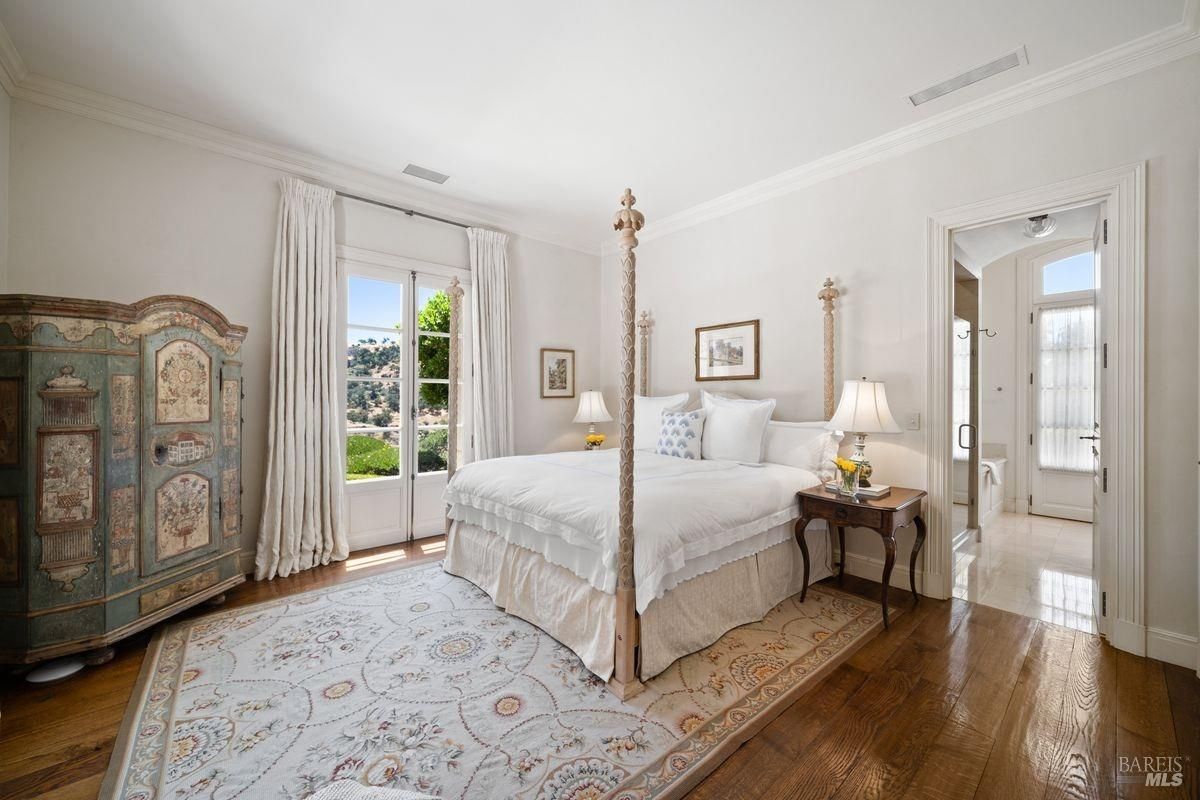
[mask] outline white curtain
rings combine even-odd
[[[338,298],[335,253],[333,191],[286,177],[282,182],[275,257],[272,314],[272,346],[267,474],[255,569],[256,579],[282,577],[317,565],[347,558],[348,552],[344,515],[344,448],[337,375],[339,353]]]
[[[475,457],[479,460],[514,455],[513,432],[510,320],[506,246],[508,238],[504,233],[469,227],[468,233],[472,282],[472,361],[475,373],[472,381],[474,446]]]
[[[1040,311],[1039,339],[1038,432],[1038,460],[1040,468],[1090,472],[1094,468],[1090,442],[1078,438],[1093,433],[1094,405],[1094,306],[1090,304],[1065,307],[1047,307]]]
[[[971,381],[970,368],[971,334],[972,325],[967,321],[956,317],[953,323],[953,379],[952,410],[953,428],[952,433],[953,445],[953,459],[968,460],[970,451],[959,446],[959,426],[970,422],[970,399]]]

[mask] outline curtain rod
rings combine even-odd
[[[473,226],[467,224],[421,212],[412,209],[408,209],[371,199],[339,191],[334,191],[337,196],[378,206],[401,212],[411,217],[415,216],[456,226],[467,229]]]

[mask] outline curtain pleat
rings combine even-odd
[[[475,458],[485,459],[514,455],[510,318],[506,246],[508,238],[504,233],[470,227],[468,234],[472,280],[472,307],[474,322],[472,329],[472,358],[475,374],[472,382],[474,446]]]
[[[272,304],[272,346],[267,473],[255,568],[256,579],[283,577],[316,565],[347,558],[348,548],[345,526],[343,437],[337,393],[337,293],[333,203],[334,191],[287,177],[281,183]]]

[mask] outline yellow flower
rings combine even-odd
[[[605,435],[601,434],[590,434],[586,436],[586,441],[590,444],[602,444],[606,439]]]
[[[858,470],[859,466],[858,462],[852,461],[848,459],[838,457],[833,460],[838,469],[844,472],[854,472]]]

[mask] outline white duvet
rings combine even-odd
[[[787,523],[799,518],[795,492],[821,482],[808,470],[774,464],[748,466],[726,461],[690,460],[638,451],[635,460],[635,502],[634,506],[636,603],[639,612],[678,583],[779,543],[791,535]],[[618,528],[617,449],[492,459],[466,465],[458,470],[444,492],[451,518],[480,526],[571,571],[600,591],[615,592]]]

